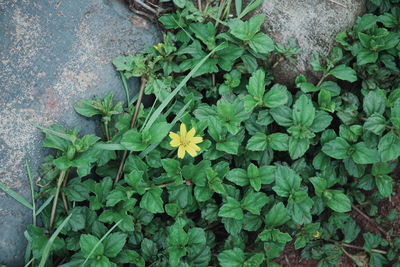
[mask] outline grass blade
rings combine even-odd
[[[238,18],[242,18],[243,17],[256,8],[264,2],[264,0],[253,0],[251,3],[246,6],[246,7],[241,13],[238,17]]]
[[[24,234],[24,235],[27,241],[27,244],[25,252],[25,264],[29,264],[31,255],[32,241],[32,240],[28,232],[25,229]]]
[[[51,202],[54,197],[52,194],[40,207],[36,212],[36,216],[38,216]]]
[[[242,0],[235,0],[235,6],[236,12],[236,16],[240,16],[240,15],[242,8]]]
[[[97,144],[93,145],[93,148],[104,150],[126,150],[126,148],[120,144],[106,143],[95,143]]]
[[[128,106],[130,102],[129,89],[127,82],[127,80],[125,76],[122,72],[120,72],[120,76],[122,81],[126,96],[127,100],[127,101]]]
[[[19,202],[19,203],[32,210],[33,208],[31,204],[31,203],[28,202],[24,197],[17,193],[15,191],[0,183],[0,189],[2,190],[10,196]]]
[[[28,160],[26,160],[25,163],[26,163],[26,167],[29,180],[30,184],[31,193],[32,205],[32,211],[33,225],[36,226],[36,211],[35,196],[34,185],[32,176],[30,166]]]
[[[64,220],[57,228],[48,241],[43,251],[42,257],[38,267],[44,267],[47,261],[50,251],[52,245],[56,238],[64,227],[67,224],[71,217],[73,213],[72,212],[69,216],[64,219]]]
[[[144,130],[148,130],[160,115],[164,109],[171,101],[175,96],[186,84],[189,80],[205,62],[212,54],[220,49],[226,45],[225,43],[222,43],[215,48],[206,56],[198,63],[196,65],[185,77],[173,91],[169,94],[155,111],[150,118],[148,122],[144,128]]]
[[[107,232],[104,235],[96,244],[92,249],[89,254],[86,258],[84,262],[82,263],[81,267],[83,267],[94,252],[101,243],[122,221],[122,219],[120,220]]]
[[[47,128],[44,127],[39,125],[36,125],[36,127],[40,129],[42,132],[51,134],[61,138],[68,141],[73,142],[75,141],[75,138],[74,138],[70,135],[63,133]]]

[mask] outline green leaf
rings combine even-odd
[[[273,51],[274,51],[275,48],[273,40],[267,35],[264,33],[257,33],[256,35],[252,37],[252,39],[248,41],[249,46],[253,49],[256,53],[267,54]]]
[[[309,139],[301,139],[291,136],[289,139],[289,146],[288,148],[290,156],[293,159],[297,159],[301,157],[306,153],[309,148],[310,143]]]
[[[316,114],[314,121],[310,128],[313,132],[318,133],[316,132],[321,132],[327,128],[331,123],[333,118],[327,112],[323,111],[317,111]]]
[[[277,84],[275,84],[272,88],[268,90],[263,99],[264,105],[270,108],[274,108],[285,105],[286,104],[288,100],[288,96],[287,87],[283,85]]]
[[[249,180],[247,176],[247,172],[245,170],[238,168],[237,169],[233,169],[228,172],[226,177],[227,179],[235,184],[243,187],[249,185]]]
[[[265,15],[259,14],[252,17],[247,21],[244,22],[239,19],[234,19],[229,22],[230,33],[236,37],[237,38],[243,41],[250,41],[254,36],[260,29],[261,26],[265,19]]]
[[[375,113],[370,116],[365,123],[364,126],[365,129],[370,131],[377,135],[381,135],[384,131],[386,126],[386,119],[382,115],[378,114]]]
[[[260,215],[261,210],[270,200],[266,194],[265,193],[248,191],[248,192],[241,201],[242,208],[246,210],[247,210],[253,214]]]
[[[218,216],[223,217],[236,219],[240,220],[243,219],[243,210],[242,210],[240,202],[233,198],[228,196],[225,203],[222,205],[218,213]]]
[[[104,255],[107,257],[112,258],[117,256],[122,250],[125,245],[127,236],[127,234],[120,232],[116,232],[118,233],[112,233],[105,238],[103,242],[104,248]]]
[[[354,145],[353,148],[355,150],[352,155],[352,158],[356,164],[371,164],[379,162],[380,160],[379,152],[377,150],[368,148],[364,142],[361,142]]]
[[[101,110],[99,110],[99,108],[93,105],[93,100],[89,99],[83,99],[78,102],[79,103],[74,104],[74,108],[77,113],[86,117],[91,117],[96,115],[101,114]]]
[[[335,139],[323,145],[322,150],[325,154],[333,158],[338,159],[344,159],[348,157],[349,156],[348,151],[349,153],[350,146],[344,138],[340,137],[336,137]]]
[[[275,133],[268,135],[269,142],[268,143],[270,147],[274,150],[279,151],[287,151],[288,149],[289,137],[287,134],[279,133]]]
[[[390,196],[392,194],[393,188],[393,180],[390,176],[386,175],[379,175],[375,177],[375,181],[378,188],[379,193],[384,197],[386,198]]]
[[[82,234],[80,237],[79,245],[84,256],[86,257],[90,256],[90,258],[92,258],[103,255],[104,251],[104,246],[101,242],[98,246],[92,253],[92,250],[96,245],[99,241],[100,240],[96,237],[92,235],[88,234]]]
[[[254,99],[258,102],[261,102],[263,98],[265,90],[265,73],[262,69],[258,69],[257,71],[253,73],[249,80],[249,85],[248,83],[247,89],[250,95],[252,95]]]
[[[131,129],[126,132],[123,136],[121,140],[121,144],[128,150],[135,151],[141,151],[145,150],[148,145],[145,141],[144,139],[143,141],[142,133],[140,133],[135,129]]]
[[[364,48],[363,48],[359,50],[357,54],[357,64],[361,66],[362,65],[368,64],[370,63],[374,63],[377,61],[379,54],[378,52],[372,51],[368,49]]]
[[[162,191],[162,189],[158,187],[154,186],[153,186],[144,194],[140,203],[140,207],[147,210],[152,213],[163,213],[164,211],[163,205],[163,201],[161,197]]]
[[[315,109],[311,100],[306,95],[302,95],[295,103],[293,107],[293,120],[295,124],[299,124],[305,126],[311,126],[314,120],[315,116]]]
[[[299,189],[300,187],[301,179],[299,175],[290,168],[286,166],[281,166],[280,164],[277,168],[276,173],[276,178],[275,185],[272,189],[276,192],[277,195],[283,197],[287,197],[293,192]]]
[[[309,179],[313,185],[314,187],[315,192],[317,196],[321,197],[323,193],[328,187],[328,185],[326,179],[319,177],[313,177]]]
[[[385,98],[380,94],[374,91],[371,91],[364,97],[363,108],[368,117],[375,113],[382,115],[384,113],[385,109]]]
[[[282,107],[275,108],[270,110],[270,113],[273,118],[277,123],[279,125],[285,127],[289,127],[293,125],[292,115],[292,111],[289,107],[285,106],[280,106]]]
[[[239,248],[234,248],[230,250],[225,250],[219,254],[218,255],[217,257],[220,265],[222,266],[220,267],[243,267],[243,263],[245,262],[245,256],[243,251]]]
[[[270,228],[273,228],[282,225],[290,219],[290,218],[286,209],[283,203],[279,202],[280,203],[275,204],[271,209],[265,216],[265,225]]]
[[[332,75],[341,80],[343,80],[351,82],[355,82],[357,79],[357,75],[355,71],[351,68],[343,64],[338,66],[337,66],[328,73],[331,75]]]
[[[323,195],[327,205],[329,207],[333,210],[337,212],[341,212],[341,213],[350,211],[351,209],[351,201],[346,194],[338,190],[326,190]]]
[[[187,233],[183,230],[182,226],[177,223],[176,223],[169,227],[169,234],[167,240],[168,244],[174,246],[183,246],[187,245],[189,241],[189,237]]]
[[[268,143],[267,140],[267,136],[263,133],[257,132],[256,134],[249,139],[247,144],[245,148],[251,151],[264,151],[266,148]]]
[[[261,179],[259,170],[257,166],[252,163],[248,166],[247,171],[247,175],[251,185],[255,191],[259,191],[261,188]]]
[[[378,148],[378,152],[379,150],[381,156],[381,160],[384,162],[392,161],[400,156],[400,139],[391,132],[390,132],[385,135],[379,140]]]

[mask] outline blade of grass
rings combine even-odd
[[[225,43],[222,43],[215,48],[206,56],[199,62],[196,65],[185,77],[179,84],[164,100],[152,115],[144,128],[144,130],[148,130],[160,115],[164,109],[171,101],[175,96],[186,84],[189,80],[205,62],[211,55],[220,49],[220,48],[225,46]]]
[[[36,226],[36,206],[35,201],[36,203],[35,196],[34,185],[32,177],[31,172],[30,166],[28,160],[26,160],[25,163],[26,163],[26,167],[29,180],[30,184],[31,193],[32,203],[32,211],[33,225]]]
[[[178,113],[175,117],[173,121],[169,124],[169,127],[166,136],[159,142],[151,145],[139,154],[140,159],[141,158],[143,158],[147,155],[158,146],[161,142],[168,134],[168,133],[176,123],[184,114],[191,102],[191,99]]]
[[[111,228],[110,229],[109,231],[104,234],[104,235],[96,244],[92,249],[89,254],[86,258],[84,262],[81,265],[81,267],[83,267],[86,263],[97,248],[101,243],[122,221],[122,219],[120,220]]]
[[[0,189],[2,190],[17,201],[21,204],[28,208],[32,210],[33,208],[31,204],[31,203],[28,202],[24,197],[17,193],[15,191],[0,183]]]
[[[243,17],[256,8],[265,1],[263,0],[253,0],[251,3],[246,6],[246,7],[238,17],[238,18],[242,18]]]
[[[242,9],[242,0],[235,0],[235,4],[236,14],[237,17],[241,15],[240,14]]]
[[[44,249],[43,248],[43,252],[41,260],[38,266],[39,267],[44,267],[46,263],[50,253],[51,247],[56,238],[68,222],[70,219],[73,213],[69,214],[64,220],[57,228],[48,241]]]
[[[158,98],[157,96],[155,100],[154,100],[151,108],[150,111],[146,117],[144,122],[140,130],[138,131],[141,132],[142,132],[144,127],[146,124],[152,113],[156,103],[157,103],[158,99]]]
[[[37,216],[50,204],[54,197],[52,194],[39,208],[36,212],[36,216]]]
[[[24,265],[24,267],[28,267],[31,263],[32,264],[35,259],[33,257],[31,260]]]
[[[128,105],[130,102],[129,89],[125,75],[121,72],[120,71],[120,76],[122,81],[126,96],[127,100]]]

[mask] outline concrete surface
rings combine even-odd
[[[296,56],[297,64],[293,65],[286,62],[279,64],[274,73],[278,82],[288,85],[292,85],[296,76],[300,74],[304,74],[313,81],[317,80],[319,75],[313,72],[310,63],[312,51],[327,55],[335,42],[335,38],[337,34],[347,29],[352,27],[357,17],[365,12],[365,0],[266,0],[256,12],[266,14],[266,22],[264,25],[265,32],[269,34],[274,41],[285,45],[290,38],[297,39],[299,46],[303,51]]]
[[[120,80],[111,63],[115,56],[134,53],[146,46],[155,43],[159,38],[157,29],[129,11],[120,0],[0,0],[0,182],[10,187],[30,200],[29,185],[24,166],[25,157],[29,159],[35,177],[37,177],[37,169],[45,152],[41,147],[42,134],[35,128],[34,124],[48,126],[56,122],[69,127],[79,124],[85,132],[94,132],[94,123],[75,114],[71,105],[83,97],[102,96],[113,89],[119,99],[124,100],[124,92]],[[0,264],[11,266],[23,266],[23,257],[26,243],[23,235],[26,225],[32,221],[30,211],[0,191]]]

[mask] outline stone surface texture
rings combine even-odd
[[[265,0],[260,8],[255,12],[266,14],[266,21],[264,25],[264,31],[277,43],[286,44],[290,38],[295,38],[298,42],[298,46],[303,50],[295,57],[297,61],[296,66],[285,61],[277,66],[274,72],[277,82],[288,85],[292,85],[296,76],[300,74],[304,74],[312,81],[318,80],[318,73],[314,73],[310,64],[311,56],[312,52],[328,55],[335,42],[335,38],[337,34],[347,29],[352,27],[357,17],[361,15],[365,12],[365,0]]]
[[[68,127],[80,125],[83,132],[94,132],[94,122],[83,118],[73,112],[72,104],[83,98],[97,96],[102,97],[112,89],[120,100],[124,100],[124,91],[118,75],[111,64],[113,58],[122,54],[132,54],[157,41],[160,37],[157,29],[141,18],[132,14],[121,0],[38,0],[0,0],[0,183],[4,184],[30,200],[29,184],[24,165],[25,158],[29,160],[35,178],[37,178],[37,170],[46,151],[40,146],[43,136],[34,125],[48,126],[56,122]],[[23,260],[26,243],[23,232],[31,221],[31,212],[0,190],[0,263],[9,266],[23,266]],[[137,84],[132,83],[130,88],[135,91]]]

